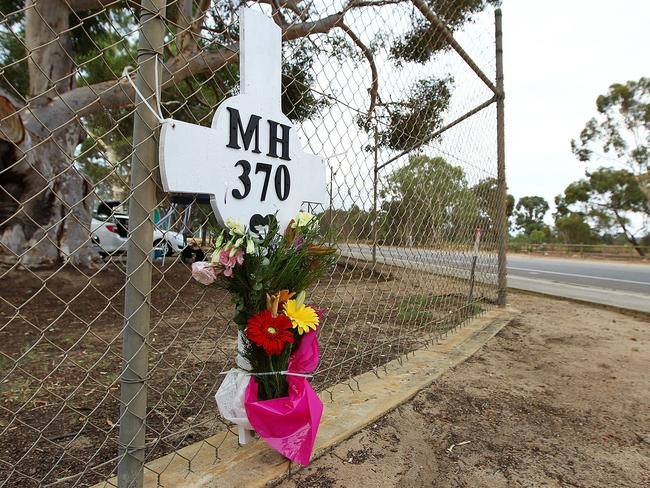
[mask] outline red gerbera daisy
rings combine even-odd
[[[275,318],[269,310],[264,310],[259,313],[249,318],[245,332],[247,338],[257,345],[263,348],[268,355],[277,355],[281,353],[286,343],[293,343],[294,338],[292,330],[292,324],[289,318],[283,315],[277,315]]]

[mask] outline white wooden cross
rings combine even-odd
[[[327,201],[325,163],[320,157],[304,152],[291,122],[281,109],[281,85],[282,62],[281,30],[272,20],[261,13],[242,7],[240,14],[240,94],[224,100],[216,110],[210,128],[168,119],[162,125],[159,148],[161,177],[164,190],[171,193],[206,194],[211,196],[212,207],[220,223],[224,224],[228,218],[235,219],[252,228],[263,223],[268,215],[276,215],[282,231],[305,202],[323,204]]]

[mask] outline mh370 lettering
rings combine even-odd
[[[237,149],[249,150],[255,154],[262,154],[260,148],[259,125],[262,118],[256,114],[251,115],[245,129],[238,110],[231,107],[226,107],[229,113],[229,141],[226,147]],[[291,179],[288,167],[284,164],[280,164],[274,169],[273,165],[262,162],[256,162],[254,170],[254,175],[263,174],[263,181],[259,197],[262,202],[266,200],[268,189],[272,174],[275,192],[278,199],[282,201],[287,199],[291,190]],[[267,120],[269,130],[268,151],[264,154],[268,157],[282,160],[290,161],[289,148],[290,126],[271,120]],[[238,177],[243,188],[236,188],[231,191],[232,197],[240,200],[248,197],[252,190],[251,173],[253,169],[250,162],[245,159],[240,159],[234,164],[241,169],[241,173]]]

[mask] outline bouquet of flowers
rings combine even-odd
[[[326,245],[320,234],[317,219],[309,213],[299,212],[282,233],[274,218],[266,226],[248,230],[238,222],[228,221],[225,230],[218,236],[209,262],[195,262],[192,267],[192,276],[203,285],[223,287],[230,292],[236,309],[234,318],[239,330],[237,368],[228,372],[215,397],[222,416],[240,426],[240,443],[247,440],[245,429],[254,430],[273,447],[287,457],[302,464],[308,464],[322,412],[322,404],[308,382],[319,361],[319,348],[316,334],[325,310],[307,302],[306,290],[333,264],[335,249]]]

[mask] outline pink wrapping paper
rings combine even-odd
[[[316,331],[313,331],[302,336],[300,339],[299,345],[289,359],[288,366],[288,371],[296,373],[310,373],[316,370],[318,366],[320,353]]]
[[[246,392],[244,403],[249,422],[261,438],[288,459],[303,465],[308,466],[315,441],[324,405],[305,377],[288,375],[287,379],[289,387],[289,396],[258,402],[258,385],[256,379],[252,376]],[[319,347],[315,331],[303,336],[297,349],[289,360],[288,371],[298,373],[309,373],[317,368],[319,357]]]

